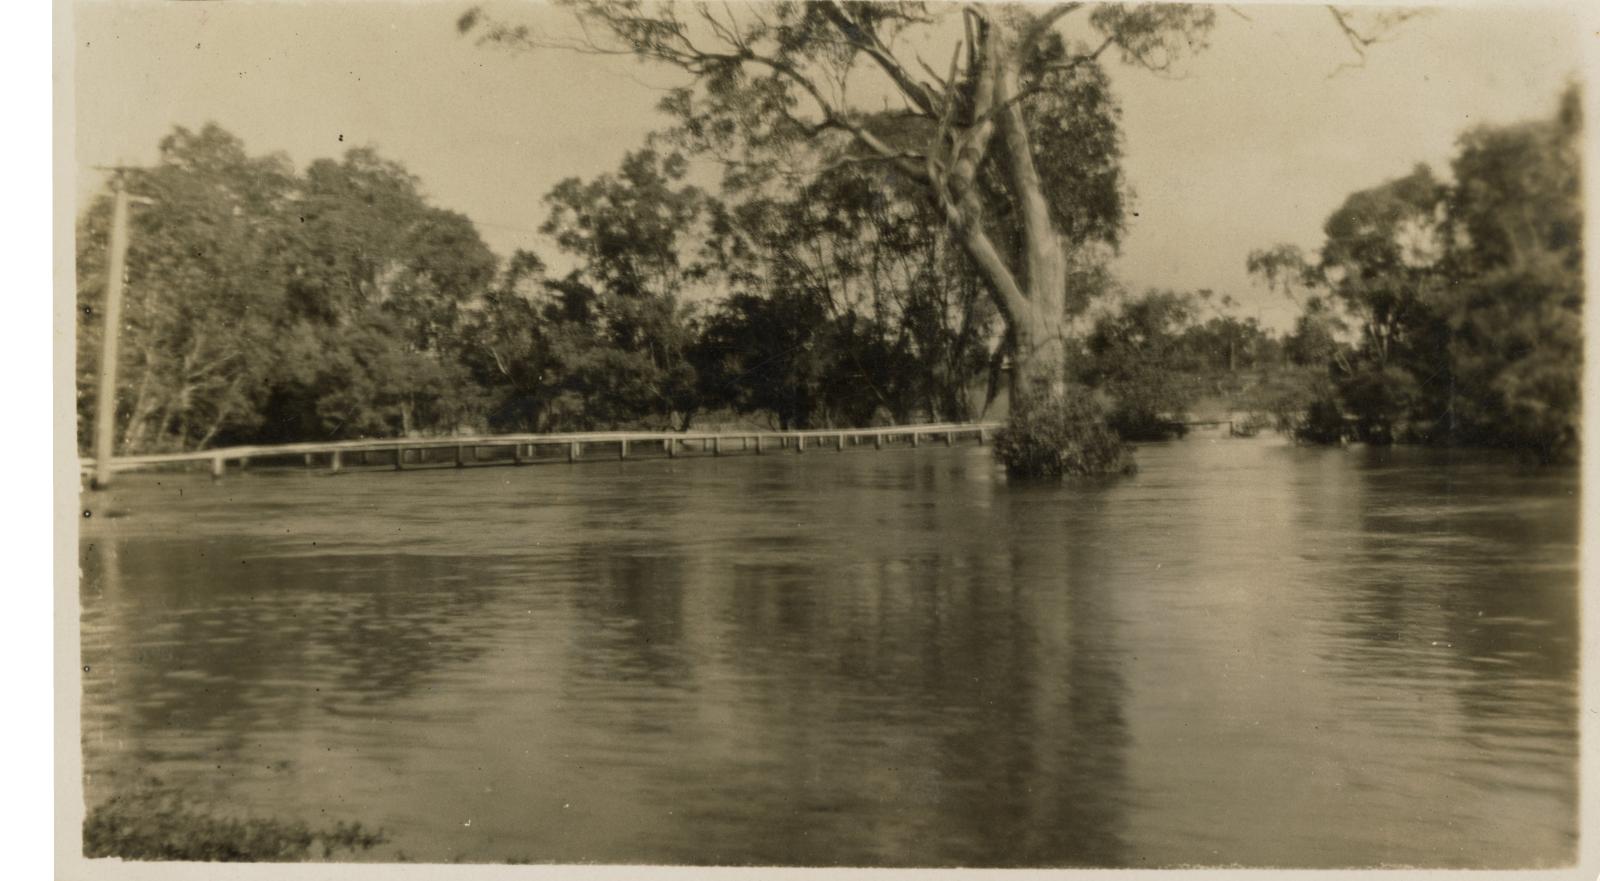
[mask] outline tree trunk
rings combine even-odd
[[[1016,323],[1013,329],[1017,343],[1013,359],[1010,394],[1013,402],[1021,395],[1034,394],[1058,397],[1066,393],[1067,375],[1066,317],[1061,312],[1061,301],[1056,298],[1053,312],[1048,305],[1041,308]]]
[[[965,249],[987,281],[1013,339],[1012,400],[1020,394],[1065,395],[1068,320],[1066,313],[1067,249],[1051,218],[1020,102],[1016,100],[1021,51],[1000,26],[991,23],[982,28],[973,98],[973,125],[956,137],[953,160],[940,197]],[[976,174],[997,128],[1005,155],[1006,180],[1021,217],[1022,255],[1018,265],[1008,265],[982,227],[983,208],[975,185]]]

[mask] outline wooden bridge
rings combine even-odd
[[[641,452],[671,458],[684,453],[717,456],[739,453],[758,455],[779,450],[825,449],[842,452],[849,447],[917,447],[927,441],[951,446],[966,438],[983,445],[999,423],[943,423],[872,428],[766,432],[652,432],[638,431],[433,437],[228,447],[190,452],[113,457],[109,473],[208,465],[213,479],[223,477],[230,462],[242,469],[252,464],[320,468],[336,473],[346,469],[448,467],[562,461],[570,463],[603,456],[624,460]],[[82,459],[81,471],[96,474],[95,459]],[[104,487],[109,481],[102,477],[97,484]]]

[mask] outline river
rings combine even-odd
[[[1555,866],[1576,858],[1578,473],[1520,466],[1488,453],[1295,447],[1278,439],[1194,438],[1139,448],[1137,476],[1045,486],[1009,485],[985,448],[831,452],[379,473],[250,472],[215,483],[200,475],[125,475],[111,492],[86,494],[81,546],[84,761],[90,802],[151,774],[202,803],[241,806],[253,815],[381,825],[391,840],[357,859],[896,866]]]

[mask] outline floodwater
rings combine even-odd
[[[346,819],[384,828],[391,840],[356,859],[895,866],[1336,866],[1525,867],[1567,864],[1577,855],[1577,472],[1523,467],[1492,455],[1414,450],[1296,448],[1277,439],[1191,439],[1140,448],[1138,476],[1046,486],[1009,485],[984,448],[861,451],[385,473],[124,476],[112,492],[87,495],[82,537],[83,738],[90,803],[149,775],[201,802],[320,825]]]

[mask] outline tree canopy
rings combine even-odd
[[[1530,450],[1547,459],[1571,454],[1578,438],[1582,291],[1582,221],[1578,151],[1582,127],[1577,88],[1564,92],[1554,117],[1510,126],[1479,126],[1460,136],[1449,180],[1440,180],[1424,165],[1405,176],[1353,194],[1326,220],[1324,243],[1314,261],[1288,245],[1254,253],[1249,268],[1281,289],[1313,291],[1297,331],[1308,359],[1321,351],[1331,373],[1333,401],[1319,412],[1351,423],[1350,432],[1360,439],[1385,442],[1397,439],[1497,445]],[[1333,341],[1346,320],[1358,331],[1355,340]],[[1334,437],[1342,431],[1324,425],[1313,433]]]

